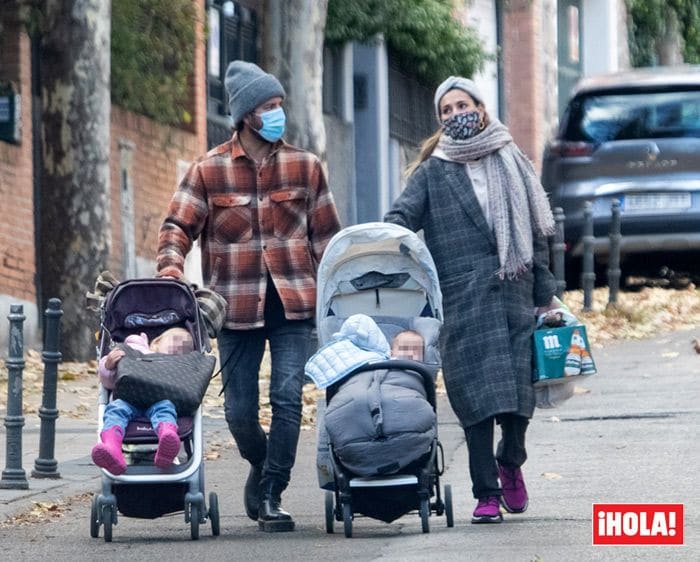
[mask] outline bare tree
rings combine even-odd
[[[85,292],[91,289],[97,274],[106,267],[110,251],[109,144],[110,90],[110,0],[45,0],[41,10],[41,33],[42,159],[40,203],[40,236],[42,308],[50,297],[62,298],[63,304],[62,352],[65,360],[86,360],[93,354],[94,315],[85,310]]]
[[[683,40],[677,13],[673,10],[669,10],[666,21],[665,32],[661,37],[657,38],[656,47],[660,65],[678,65],[683,63],[683,56],[682,52],[683,46]]]
[[[264,43],[263,62],[265,69],[279,78],[288,93],[285,102],[288,124],[286,137],[289,142],[313,152],[324,162],[326,158],[326,138],[323,120],[322,101],[323,46],[328,0],[266,0],[264,15]]]

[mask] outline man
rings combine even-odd
[[[278,80],[252,63],[233,61],[227,69],[225,80],[235,131],[231,140],[215,148],[193,164],[174,195],[159,234],[158,275],[181,277],[186,254],[197,237],[201,240],[203,282],[228,300],[225,326],[217,338],[223,373],[226,419],[241,454],[252,465],[245,486],[245,512],[265,531],[293,531],[293,519],[281,506],[281,494],[288,484],[299,437],[304,364],[309,350],[316,296],[315,271],[328,241],[340,228],[338,215],[320,163],[314,155],[281,141],[286,121],[282,104],[286,93]],[[270,401],[273,415],[267,437],[259,423],[258,375],[267,341],[271,356]]]

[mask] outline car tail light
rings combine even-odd
[[[594,151],[595,145],[590,143],[584,142],[560,141],[555,141],[550,144],[549,149],[550,154],[554,156],[565,157],[577,157],[590,156]]]

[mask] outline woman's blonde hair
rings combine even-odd
[[[443,127],[440,127],[431,135],[422,142],[417,158],[409,164],[406,169],[405,176],[407,178],[411,176],[421,164],[423,162],[428,159],[437,146],[443,131]],[[483,126],[479,129],[482,130],[488,126],[490,122],[490,119],[483,103],[478,103],[476,107],[484,109],[483,121],[482,119]]]

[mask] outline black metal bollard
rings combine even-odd
[[[618,199],[614,199],[611,206],[611,224],[609,236],[610,242],[609,266],[607,271],[609,290],[608,306],[616,304],[620,286],[620,279],[621,275],[620,260],[621,228],[620,202]]]
[[[566,247],[564,239],[564,229],[565,215],[561,207],[555,207],[554,212],[555,227],[554,240],[552,245],[553,263],[553,271],[556,281],[556,293],[557,297],[561,298],[566,288],[565,273],[565,253]]]
[[[592,311],[592,300],[595,281],[594,262],[594,246],[593,223],[593,214],[591,202],[586,202],[584,208],[583,252],[582,277],[583,297],[583,311]]]
[[[42,357],[44,364],[44,376],[42,402],[38,415],[41,419],[39,451],[39,456],[35,460],[32,476],[36,478],[61,478],[60,474],[57,470],[57,462],[54,458],[55,436],[55,421],[58,417],[58,411],[56,407],[57,381],[57,366],[63,357],[60,351],[60,321],[63,314],[60,299],[53,298],[48,301],[48,307],[46,311],[45,334],[44,350],[42,352]]]
[[[8,390],[7,413],[5,420],[6,434],[6,467],[0,480],[0,489],[29,489],[25,471],[22,467],[22,429],[24,425],[24,417],[22,413],[22,374],[25,363],[23,356],[23,323],[26,317],[23,313],[23,305],[10,305],[10,313],[8,317],[10,322],[9,345],[9,353],[6,362],[8,373]]]

